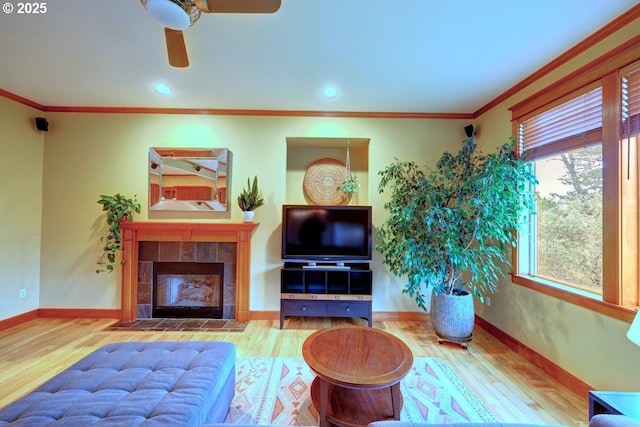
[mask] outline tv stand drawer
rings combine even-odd
[[[362,301],[334,301],[330,302],[327,302],[327,315],[335,317],[360,317],[369,318],[369,312],[371,304],[370,302]]]
[[[369,326],[372,326],[372,303],[370,299],[366,300],[329,300],[307,299],[288,299],[285,295],[281,298],[280,315],[280,329],[282,329],[285,318],[295,316],[318,317],[357,317],[367,319]]]
[[[326,301],[304,300],[281,300],[281,313],[285,312],[287,316],[327,316],[327,306]]]

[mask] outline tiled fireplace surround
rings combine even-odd
[[[223,319],[235,319],[236,298],[235,294],[236,284],[235,280],[237,247],[236,242],[169,242],[163,241],[157,242],[139,241],[137,296],[137,319],[152,318],[153,262],[217,262],[224,263],[223,292]]]
[[[152,222],[123,222],[121,226],[122,236],[122,258],[124,262],[122,270],[121,287],[121,320],[126,321],[135,320],[139,316],[138,302],[141,301],[140,313],[146,315],[144,304],[151,304],[150,293],[146,283],[151,283],[149,265],[157,255],[159,261],[214,261],[214,256],[218,262],[225,262],[225,271],[224,284],[229,286],[225,293],[234,293],[235,298],[228,298],[236,303],[225,308],[225,318],[234,318],[238,321],[249,321],[250,268],[251,236],[258,223],[243,223],[227,222],[204,223]],[[144,294],[149,293],[149,300]]]

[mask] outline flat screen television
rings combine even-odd
[[[284,205],[282,220],[282,259],[288,260],[337,262],[371,260],[372,252],[372,219],[370,206],[328,206],[306,205]]]

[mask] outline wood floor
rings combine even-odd
[[[122,341],[171,341],[216,340],[235,342],[238,356],[265,356],[300,357],[303,340],[318,328],[345,323],[358,323],[358,320],[326,319],[293,319],[286,320],[284,329],[280,331],[278,321],[251,321],[244,332],[117,332],[104,330],[114,320],[76,319],[37,319],[0,332],[0,408],[32,390],[43,382],[104,344]],[[586,426],[588,417],[587,396],[580,396],[560,384],[498,341],[483,329],[476,327],[473,340],[466,351],[459,346],[447,344],[439,345],[429,325],[421,322],[394,321],[390,322],[374,322],[373,326],[390,332],[408,344],[416,357],[439,357],[445,359],[472,391],[482,400],[498,421],[558,424],[573,426]]]

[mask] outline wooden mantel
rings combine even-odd
[[[241,321],[249,320],[250,272],[251,234],[259,224],[253,223],[220,222],[216,223],[152,222],[123,222],[121,226],[122,236],[122,258],[124,262],[122,270],[121,287],[121,318],[126,321],[135,320],[137,316],[138,253],[139,241],[198,242],[237,242],[236,279],[236,320]]]

